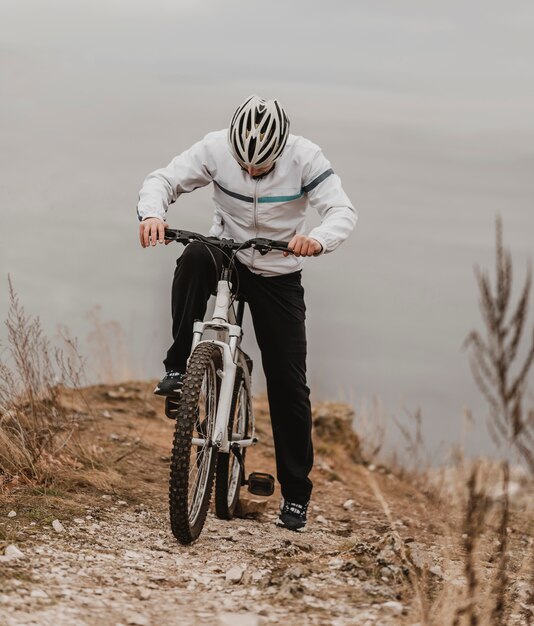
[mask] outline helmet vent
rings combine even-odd
[[[232,118],[228,132],[229,145],[236,160],[244,167],[272,164],[281,154],[286,144],[289,133],[289,120],[281,104],[276,100],[265,100],[257,96],[250,96],[244,103],[237,108]]]

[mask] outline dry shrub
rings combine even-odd
[[[413,480],[418,480],[423,474],[423,472],[430,464],[425,448],[422,427],[422,411],[419,406],[413,412],[405,408],[404,411],[409,424],[405,424],[398,418],[393,415],[393,420],[400,432],[404,443],[404,450],[403,459],[399,460],[397,453],[395,452],[391,461],[392,471],[401,478]]]
[[[385,415],[385,411],[380,399],[375,396],[370,403],[364,400],[353,417],[352,425],[360,440],[361,454],[366,463],[372,463],[378,459],[384,445],[386,430],[385,423],[386,419]]]
[[[463,499],[462,510],[462,522],[457,531],[451,526],[443,543],[449,546],[458,542],[462,556],[462,571],[458,571],[453,565],[456,561],[453,554],[449,554],[443,584],[426,613],[417,616],[425,626],[503,626],[507,624],[532,623],[528,621],[520,621],[528,615],[534,616],[533,593],[530,598],[521,597],[521,589],[532,589],[534,574],[532,527],[515,524],[511,517],[510,490],[510,471],[507,461],[499,464],[502,486],[497,494],[495,488],[495,464],[476,461],[471,464],[466,483],[458,484],[457,491]],[[523,550],[510,544],[510,531],[529,539],[527,549]]]
[[[512,565],[512,552],[509,540],[511,517],[509,494],[510,472],[507,461],[501,464],[502,482],[502,496],[495,502],[488,495],[486,485],[486,477],[477,464],[474,465],[467,485],[467,500],[465,505],[462,538],[463,544],[465,585],[461,590],[461,596],[454,612],[452,626],[471,625],[505,626],[510,623],[520,623],[521,615],[528,607],[518,602],[517,591],[534,575],[532,559],[532,540],[527,551],[521,555],[520,564]],[[483,544],[490,547],[492,568],[488,569],[478,551],[478,547]],[[531,528],[514,528],[528,536]]]
[[[33,318],[26,314],[9,278],[10,305],[5,323],[7,330],[7,345],[4,349],[0,363],[0,484],[17,475],[29,478],[42,477],[41,472],[49,473],[44,469],[46,454],[59,454],[68,443],[72,435],[75,423],[74,415],[63,406],[60,398],[62,386],[80,387],[80,381],[83,365],[76,348],[76,343],[63,331],[62,336],[66,349],[53,348],[44,333],[39,318]]]
[[[131,379],[133,375],[131,364],[132,360],[129,356],[126,347],[126,336],[119,322],[112,320],[105,321],[101,319],[101,308],[97,305],[87,313],[86,317],[91,325],[91,330],[87,337],[89,349],[91,369],[90,375],[97,383],[112,384]]]
[[[523,332],[527,324],[528,306],[532,277],[530,265],[514,311],[509,312],[511,306],[513,267],[511,253],[503,248],[502,225],[501,218],[496,218],[496,276],[494,289],[489,274],[475,266],[475,271],[480,297],[479,305],[485,327],[485,338],[476,330],[471,331],[464,345],[470,349],[470,363],[474,379],[490,408],[490,419],[488,423],[491,435],[497,445],[509,444],[517,451],[534,475],[534,409],[525,412],[524,405],[529,370],[534,360],[534,325],[528,333],[524,359],[518,363]]]

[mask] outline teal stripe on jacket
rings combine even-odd
[[[295,200],[300,198],[304,195],[304,191],[299,192],[301,193],[295,195],[281,196],[275,196],[259,197],[257,201],[259,203],[268,203],[283,202],[287,202]]]

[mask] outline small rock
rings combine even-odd
[[[120,436],[116,433],[110,433],[109,435],[109,439],[112,441],[116,441],[120,439]]]
[[[13,544],[10,544],[5,548],[3,560],[13,560],[25,557],[24,556],[24,553]]]
[[[44,591],[40,589],[35,589],[31,591],[30,596],[33,598],[44,599],[48,598],[48,594]]]
[[[334,467],[323,459],[319,458],[315,464],[317,468],[323,471],[328,472],[332,472]]]
[[[240,566],[234,566],[227,571],[225,576],[227,581],[236,584],[240,582],[243,576],[244,572],[244,568]]]
[[[17,511],[11,510],[7,515],[8,518],[12,518],[16,517],[17,513],[15,512]]]
[[[266,510],[267,504],[267,500],[261,500],[246,498],[239,498],[238,504],[236,512],[236,516],[240,518],[252,518],[257,517],[262,514]]]
[[[375,471],[376,467],[374,464],[370,464],[369,466],[368,464],[368,470],[372,472],[373,471]]]
[[[57,532],[60,533],[64,532],[65,529],[61,522],[57,519],[55,519],[54,521],[53,519],[52,525],[53,529]]]
[[[261,622],[260,621],[260,617],[258,615],[251,613],[239,613],[234,612],[230,613],[223,613],[219,614],[218,619],[218,626],[259,626]]]
[[[401,615],[404,607],[402,603],[394,601],[388,601],[380,605],[384,608],[386,608],[396,615]]]
[[[324,524],[328,524],[328,520],[323,516],[322,515],[318,515],[316,518],[316,521],[319,523]]]
[[[288,568],[285,573],[285,577],[292,579],[299,579],[303,577],[309,573],[309,569],[300,564],[298,564]]]
[[[130,391],[126,391],[123,387],[119,387],[117,391],[111,390],[106,392],[108,397],[114,399],[120,400],[133,399],[139,396],[135,393]]]
[[[127,505],[127,502],[123,500],[119,500],[118,502],[117,500],[117,504],[123,506]]]
[[[103,412],[102,410],[102,416],[107,419],[112,419],[112,415],[111,414],[108,410],[104,410]]]
[[[417,568],[422,570],[431,566],[431,562],[430,557],[424,545],[417,542],[412,542],[410,545],[410,558],[412,562]]]
[[[314,547],[310,544],[303,541],[293,541],[293,546],[304,552],[312,552]]]
[[[156,574],[158,573],[154,574],[150,574],[149,576],[149,580],[153,582],[162,582],[167,580],[167,579],[166,575],[162,574]]]
[[[355,502],[351,499],[344,501],[343,508],[346,510],[352,510],[354,507]]]
[[[124,553],[125,558],[130,559],[132,559],[138,561],[142,561],[143,559],[143,554],[137,551],[130,550],[126,550]]]
[[[262,569],[252,572],[251,579],[253,582],[257,583],[264,579],[267,580],[268,570]]]
[[[441,579],[444,579],[445,577],[444,573],[440,565],[436,564],[429,568],[429,572]]]
[[[139,626],[150,626],[150,622],[148,618],[141,614],[131,614],[126,620],[127,625]]]
[[[149,599],[152,593],[151,589],[145,588],[138,588],[136,591],[136,595],[139,600],[145,601]]]

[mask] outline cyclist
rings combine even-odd
[[[228,129],[213,132],[173,159],[169,165],[148,175],[139,194],[138,211],[140,244],[145,248],[164,242],[165,219],[168,206],[182,194],[212,183],[215,207],[210,235],[242,241],[257,237],[288,241],[293,254],[275,251],[263,256],[253,249],[237,252],[236,269],[239,289],[248,302],[265,374],[275,448],[277,475],[283,498],[277,525],[294,530],[303,530],[313,485],[309,477],[313,462],[311,406],[306,378],[306,340],[304,291],[301,285],[301,269],[305,258],[331,252],[345,240],[356,224],[356,213],[331,166],[319,147],[306,139],[289,133],[289,118],[278,100],[265,100],[253,94],[236,109]],[[177,262],[172,288],[173,342],[164,361],[166,373],[154,392],[165,396],[179,394],[191,346],[193,321],[204,316],[208,299],[215,289],[220,272],[222,252],[196,242],[188,245]],[[305,212],[310,205],[320,214],[321,224],[305,235]]]

